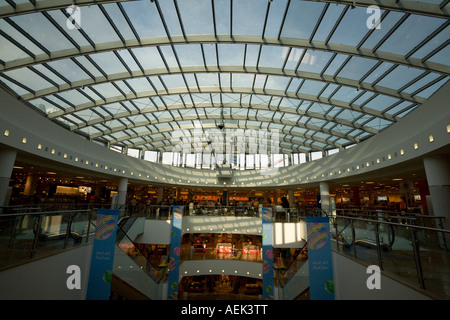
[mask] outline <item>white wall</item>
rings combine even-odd
[[[261,218],[239,217],[217,216],[183,216],[182,233],[222,233],[245,234],[261,235],[262,225]],[[295,248],[304,247],[306,236],[306,223],[304,221],[297,223],[273,223],[273,246],[276,248]],[[139,243],[158,244],[170,244],[171,220],[145,220],[144,232],[135,238],[135,242]]]
[[[84,300],[86,295],[93,245],[89,244],[78,248],[65,251],[56,255],[38,260],[13,268],[0,272],[0,300]],[[70,291],[67,287],[66,282],[70,274],[66,273],[68,265],[76,265],[80,267],[81,273],[81,290],[74,289]]]
[[[171,224],[171,220],[145,220],[144,228],[144,232],[140,235],[134,240],[137,243],[160,244],[170,244]]]
[[[250,187],[289,186],[331,180],[360,174],[383,168],[422,156],[448,144],[449,138],[446,127],[450,122],[450,109],[447,104],[450,99],[450,82],[444,86],[426,102],[389,128],[352,148],[312,162],[279,169],[275,175],[264,175],[258,170],[235,171],[233,180],[226,187]],[[8,94],[4,90],[0,90],[1,111],[0,116],[0,143],[37,155],[76,167],[111,175],[149,182],[183,186],[190,185],[198,180],[197,187],[215,186],[217,171],[182,168],[154,163],[120,154],[102,147],[60,127],[35,112]],[[433,144],[428,141],[429,134],[434,136]],[[6,129],[10,131],[8,138],[2,134]],[[73,159],[63,158],[64,153],[68,154]],[[27,137],[27,144],[22,143],[22,137]],[[413,144],[418,142],[419,148],[414,149]],[[42,144],[42,149],[37,148],[37,144]],[[404,150],[404,154],[400,155],[400,150]],[[50,153],[53,148],[56,154]],[[368,161],[371,165],[365,166]]]
[[[333,263],[335,298],[337,300],[430,300],[429,297],[397,281],[395,281],[381,273],[380,285],[380,289],[368,289],[366,284],[367,280],[370,275],[366,273],[367,267],[353,260],[335,252],[332,255]]]

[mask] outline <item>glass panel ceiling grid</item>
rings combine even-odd
[[[425,101],[449,80],[450,33],[448,2],[378,1],[381,28],[369,28],[368,0],[355,6],[350,1],[328,2],[281,0],[234,1],[229,0],[109,1],[84,2],[77,7],[80,29],[69,24],[73,12],[67,9],[72,1],[41,0],[37,9],[34,1],[7,0],[0,3],[0,85],[53,121],[85,137],[110,144],[153,150],[171,151],[175,144],[170,133],[178,129],[191,134],[199,127],[209,131],[222,123],[229,129],[279,130],[282,149],[287,152],[328,150],[353,144],[370,137],[392,125]]]

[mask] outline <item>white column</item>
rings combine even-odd
[[[448,230],[450,229],[450,167],[450,159],[448,155],[435,155],[424,158],[424,165],[431,198],[433,214],[435,216],[445,216],[444,223],[445,223],[444,228]]]
[[[7,205],[6,197],[15,161],[17,152],[15,150],[5,149],[0,151],[0,206]]]
[[[29,173],[27,176],[27,178],[24,190],[24,195],[25,195],[29,196],[34,194],[36,190],[37,181],[36,177],[33,173]]]
[[[157,204],[158,204],[163,200],[164,196],[164,188],[162,187],[158,187],[157,194]]]
[[[329,187],[328,183],[324,182],[320,182],[320,190],[321,206],[322,210],[326,211],[325,212],[329,213],[330,207],[330,198]]]
[[[126,204],[126,200],[128,183],[128,178],[123,178],[119,181],[118,192],[117,204],[120,208],[120,206]]]
[[[294,194],[294,190],[288,190],[288,200],[290,207],[291,208],[295,207]]]

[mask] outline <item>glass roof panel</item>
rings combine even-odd
[[[362,46],[364,48],[373,48],[386,36],[388,32],[392,31],[395,25],[405,14],[401,12],[395,11],[389,11],[389,12],[382,22],[381,21],[380,29],[375,29],[376,32],[372,32],[368,39],[363,42]]]
[[[310,36],[322,12],[325,5],[324,3],[314,3],[307,1],[291,1],[284,25],[280,36],[290,38],[309,39]]]
[[[178,19],[177,14],[172,14],[176,12],[176,9],[173,1],[159,1],[158,3],[161,9],[162,14],[164,21],[167,26],[169,35],[172,36],[178,35],[182,35],[181,25],[180,24]]]
[[[35,13],[33,14],[23,15],[11,17],[11,20],[21,28],[25,32],[34,38],[40,44],[50,51],[57,51],[66,49],[73,48],[73,45],[59,32],[57,30],[45,17],[45,16],[39,13]],[[52,33],[52,38],[47,36]]]
[[[410,15],[401,25],[384,43],[379,49],[381,51],[391,52],[403,55],[407,54],[411,50],[444,22],[444,19],[438,19],[421,15]],[[414,37],[409,36],[414,33]]]
[[[214,34],[214,29],[213,22],[211,1],[207,0],[184,0],[177,2],[180,12],[181,17],[183,24],[184,29],[187,34]],[[196,19],[192,19],[193,16]]]
[[[425,98],[428,98],[433,94],[450,79],[447,77],[427,88],[422,91],[418,92],[417,95],[418,96]]]
[[[80,26],[82,29],[94,43],[98,44],[99,43],[114,41],[119,41],[120,39],[108,21],[105,16],[101,11],[98,6],[85,6],[81,7],[77,7],[81,10],[80,16],[81,18],[80,22]],[[98,28],[100,24],[101,28]]]
[[[132,24],[138,34],[140,38],[152,37],[161,36],[167,36],[162,23],[161,19],[155,6],[148,1],[127,1],[120,4],[122,5],[127,16],[132,18]]]
[[[342,86],[332,97],[332,99],[338,100],[340,101],[349,102],[351,101],[358,96],[361,92],[359,91],[355,88],[346,86]]]
[[[411,68],[404,66],[399,66],[391,72],[378,82],[378,85],[397,90],[399,89],[416,77],[422,74],[424,71],[419,69]]]
[[[245,45],[241,44],[218,44],[218,49],[219,59],[220,65],[230,65],[239,66],[243,65],[244,57]]]
[[[341,54],[337,54],[333,59],[329,66],[324,70],[324,74],[329,75],[334,75],[339,69],[348,57],[347,55]]]
[[[276,0],[275,2],[271,2],[269,13],[267,21],[266,29],[264,34],[265,36],[274,37],[278,36],[282,21],[288,1],[286,0]],[[264,14],[265,16],[265,11]]]
[[[262,128],[283,130],[283,151],[329,148],[335,143],[355,143],[354,138],[372,137],[373,129],[382,130],[393,123],[382,116],[401,118],[433,94],[447,82],[450,50],[448,19],[433,17],[436,13],[422,15],[397,11],[384,12],[381,29],[369,30],[365,24],[368,17],[366,7],[313,1],[273,0],[238,1],[224,0],[124,1],[103,4],[79,5],[82,11],[82,29],[67,29],[67,17],[64,8],[26,14],[16,11],[8,18],[0,19],[0,73],[1,85],[8,88],[59,124],[64,123],[81,134],[100,136],[100,140],[137,147],[170,149],[172,141],[167,140],[171,128],[200,126],[204,128],[215,128],[222,112],[229,128]],[[308,140],[301,139],[293,140],[291,135],[306,134]],[[112,127],[113,135],[102,137],[102,129],[107,134]],[[16,0],[15,4],[22,3],[29,5],[29,0]],[[141,93],[150,97],[136,99]],[[348,104],[360,111],[351,110]],[[121,102],[101,104],[116,100]],[[135,138],[138,132],[143,138]],[[419,10],[430,10],[425,6]],[[304,130],[296,125],[309,128]]]
[[[82,94],[76,90],[69,90],[71,91],[66,91],[58,93],[58,97],[62,98],[71,103],[74,105],[78,105],[91,102],[89,99]]]
[[[368,83],[372,83],[377,80],[394,65],[394,64],[387,62],[383,62],[363,80],[364,82]]]
[[[254,75],[248,74],[234,74],[236,73],[232,74],[232,83],[234,88],[239,87],[252,87],[252,84],[254,79]]]
[[[305,80],[302,86],[299,91],[299,93],[300,93],[317,96],[323,88],[325,85],[325,83],[320,81],[310,80]]]
[[[358,7],[348,10],[331,38],[329,42],[353,46],[357,46],[358,44],[366,34],[369,30],[366,25],[366,22],[369,16],[367,13],[367,7]]]
[[[139,62],[140,65],[145,69],[161,68],[165,68],[165,66],[160,54],[159,53],[156,47],[144,47],[142,48],[135,48],[131,49],[132,54],[134,55]]]
[[[0,30],[6,33],[12,39],[22,46],[27,50],[36,55],[45,53],[45,52],[28,39],[20,32],[14,28],[3,19],[0,19]]]
[[[216,24],[217,34],[230,34],[231,15],[230,4],[230,0],[215,0],[214,2],[215,18]]]
[[[298,69],[300,71],[313,72],[320,73],[329,61],[333,55],[333,53],[329,52],[313,50],[307,50]]]
[[[242,34],[257,35],[261,35],[264,23],[267,7],[269,2],[265,0],[255,0],[251,1],[233,1],[233,34]]]
[[[260,67],[264,67],[281,68],[283,65],[284,61],[286,58],[286,53],[281,46],[262,46],[261,54],[258,66]]]
[[[318,28],[316,33],[313,38],[313,40],[318,41],[325,41],[328,37],[333,28],[342,12],[346,7],[345,5],[330,5],[327,10]],[[315,23],[312,24],[315,25]]]
[[[199,44],[185,44],[187,45],[182,45],[174,46],[174,48],[176,52],[181,65],[184,66],[202,66],[203,64],[203,60],[202,55],[201,48]]]
[[[377,61],[376,60],[353,56],[349,61],[337,75],[339,77],[346,78],[354,80],[358,80],[362,78],[372,67],[376,65]]]
[[[247,49],[245,57],[245,66],[252,66],[252,67],[256,66],[257,63],[260,50],[262,50],[262,46],[258,45],[248,44],[246,46]]]
[[[201,74],[196,74],[197,80],[199,84],[200,87],[213,87],[218,86],[218,78],[217,74],[211,73],[199,73]]]
[[[134,34],[121,11],[117,4],[111,3],[107,3],[102,5],[106,12],[114,23],[114,24],[117,28],[119,30],[120,34],[125,40],[128,39],[134,39]]]
[[[34,91],[35,91],[47,88],[54,86],[45,80],[37,74],[31,70],[27,68],[22,68],[16,70],[8,71],[4,73],[5,75],[21,84]]]
[[[378,95],[366,104],[365,103],[364,108],[369,108],[374,110],[383,112],[384,110],[395,103],[399,101],[399,99],[383,95]]]
[[[450,34],[450,26],[447,26],[445,29],[440,32],[410,56],[413,58],[422,59],[432,52],[432,51],[436,49],[449,38]],[[449,65],[449,63],[448,59],[447,59],[440,62],[447,65]],[[448,54],[445,56],[448,58]]]
[[[175,74],[171,75],[164,75],[160,77],[168,89],[175,88],[186,88],[186,85],[181,74]]]
[[[102,70],[108,74],[111,74],[123,72],[127,72],[127,70],[113,52],[107,52],[103,53],[99,53],[90,55],[90,57],[101,69]]]
[[[2,52],[2,60],[6,62],[11,61],[16,59],[25,58],[29,56],[29,55],[10,42],[10,41],[0,35],[0,52]]]
[[[310,112],[314,112],[322,114],[326,114],[326,112],[332,108],[332,106],[320,103],[314,102],[310,107],[308,111]]]
[[[442,65],[450,65],[449,59],[448,58],[450,55],[450,45],[447,45],[447,46],[429,58],[428,61],[444,64]],[[448,36],[450,36],[449,33]]]
[[[48,62],[47,65],[49,66],[65,78],[72,82],[82,80],[88,78],[88,75],[71,60],[69,59],[65,59],[61,60],[57,60]]]
[[[127,82],[133,89],[136,92],[141,92],[152,91],[153,89],[149,82],[148,82],[146,78],[136,78],[134,79],[128,79]]]
[[[74,57],[73,59],[84,67],[89,73],[95,77],[101,77],[102,75],[102,74],[99,69],[96,68],[92,63],[92,62],[87,59],[86,56],[77,56],[79,57]]]

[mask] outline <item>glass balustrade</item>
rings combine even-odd
[[[58,252],[88,243],[93,242],[93,234],[95,231],[95,226],[96,212],[89,210],[70,210],[66,211],[57,211],[32,213],[4,214],[0,215],[0,257],[0,268],[2,269],[30,261],[32,259],[40,258],[51,255]]]
[[[336,215],[330,215],[330,231],[332,239],[332,249],[340,254],[346,255],[367,265],[378,265],[384,273],[419,289],[423,289],[437,297],[450,298],[450,264],[449,247],[450,231],[442,229],[443,224],[442,217],[415,215],[402,215],[386,212],[348,212],[341,211]],[[40,212],[35,209],[22,208],[0,215],[0,269],[8,268],[85,244],[93,242],[97,208],[86,209]],[[256,262],[261,262],[261,252],[259,248],[239,244],[234,248],[219,248],[219,243],[211,243],[202,248],[192,248],[187,241],[181,253],[181,260],[233,259]],[[222,215],[260,218],[260,211],[258,207],[193,206],[185,205],[184,215],[189,216]],[[118,208],[121,212],[120,217],[144,217],[148,219],[171,219],[172,206],[136,206],[125,205]],[[303,254],[287,260],[286,269],[278,270],[275,274],[281,287],[286,285],[307,260],[307,249]],[[281,214],[274,209],[273,222],[301,222],[307,215],[324,215],[323,211],[315,209],[307,210],[285,209]],[[139,252],[133,258],[157,282],[164,278],[166,268],[162,260],[155,263],[145,258],[145,253]],[[128,249],[136,247],[126,235],[126,227],[132,223],[134,219],[125,219],[120,228],[124,234],[118,239],[120,248],[129,255]]]
[[[442,229],[442,217],[426,217],[418,215],[401,216],[391,215],[388,219],[385,215],[377,214],[368,218],[354,215],[348,216],[337,215],[331,218],[330,225],[330,231],[333,241],[333,249],[342,254],[350,256],[367,265],[378,265],[385,274],[406,283],[414,288],[423,289],[433,297],[448,299],[450,295],[450,254],[447,243],[450,236],[450,231]]]

